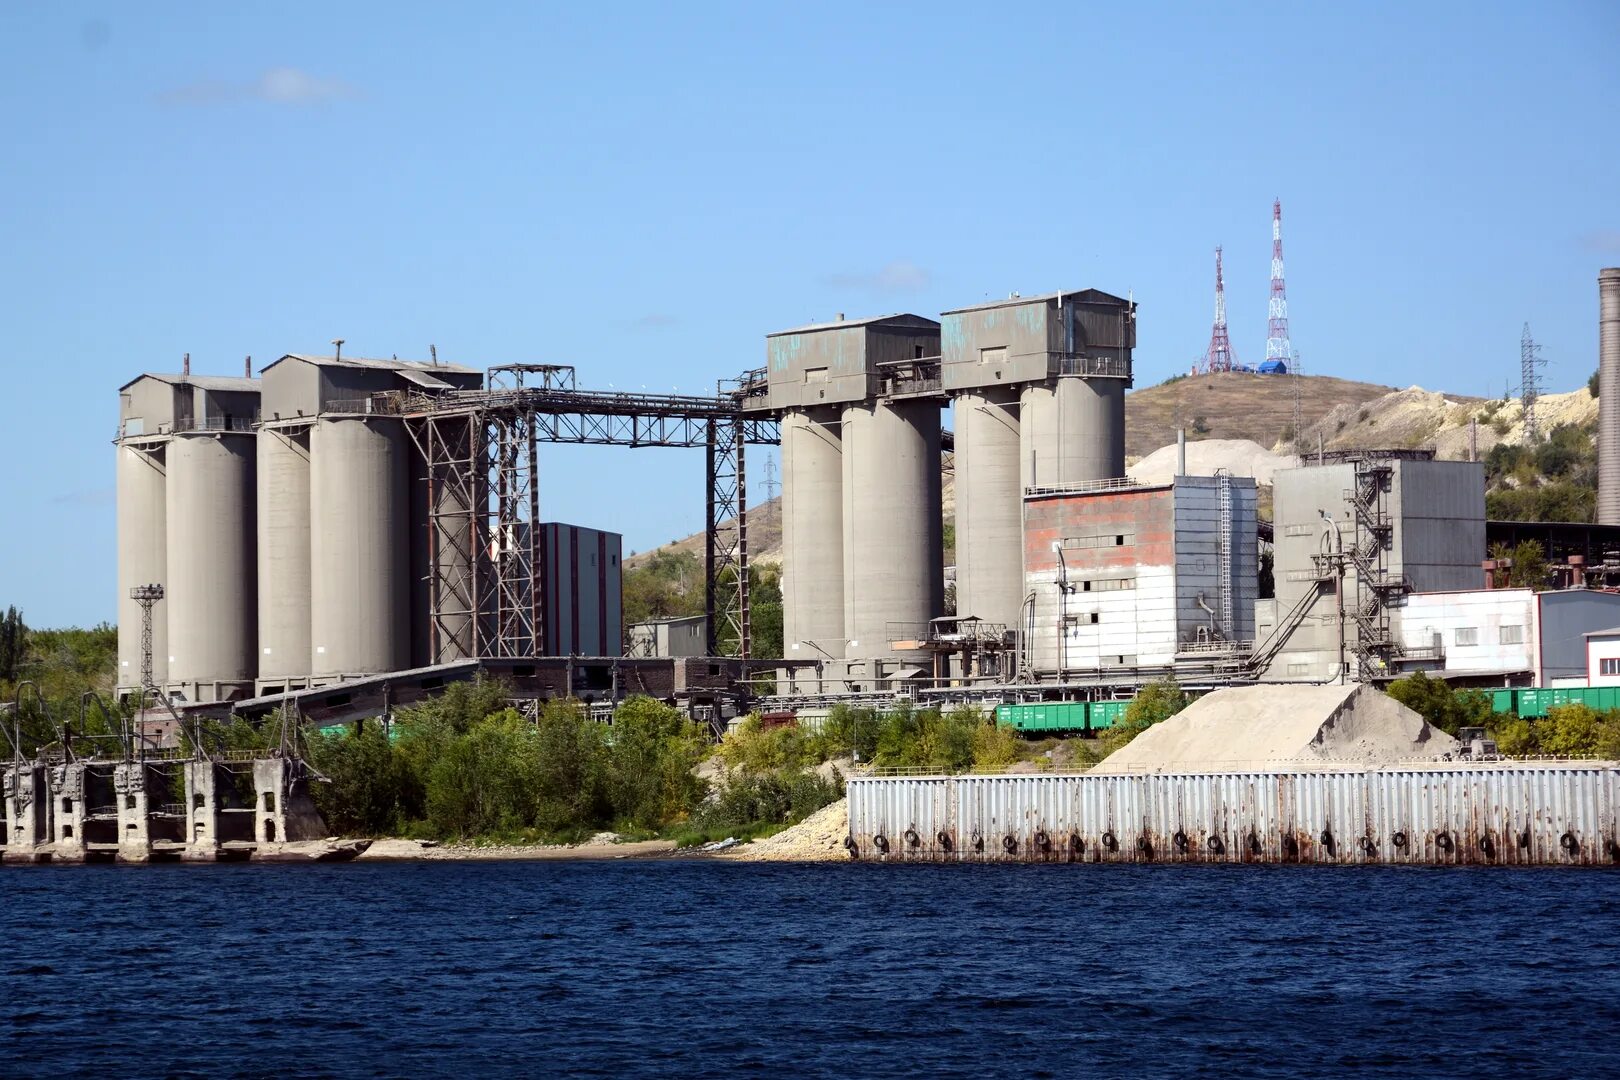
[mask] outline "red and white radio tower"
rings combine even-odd
[[[1215,289],[1215,314],[1210,342],[1206,352],[1194,369],[1198,373],[1231,372],[1236,366],[1235,358],[1230,344],[1227,324],[1222,263],[1222,247],[1217,247],[1215,251],[1216,260]]]
[[[1283,251],[1281,237],[1281,218],[1280,199],[1274,201],[1273,214],[1273,238],[1266,361],[1279,361],[1290,367],[1295,363],[1290,339],[1284,273]]]

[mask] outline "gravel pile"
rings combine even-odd
[[[1181,713],[1147,730],[1099,764],[1095,771],[1105,773],[1257,770],[1288,765],[1315,766],[1338,764],[1361,766],[1434,759],[1456,748],[1456,740],[1428,724],[1422,716],[1376,689],[1357,685],[1284,685],[1271,684],[1217,690],[1199,699]]]
[[[774,861],[797,862],[843,861],[849,859],[843,845],[849,829],[847,799],[840,799],[813,814],[800,823],[770,837],[750,843],[723,857],[743,861]]]

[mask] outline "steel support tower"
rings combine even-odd
[[[1525,322],[1521,339],[1521,397],[1525,444],[1532,444],[1538,440],[1540,433],[1535,411],[1536,404],[1539,398],[1539,368],[1547,363],[1540,353],[1540,346],[1532,338],[1528,322]]]
[[[1223,259],[1222,247],[1215,248],[1215,311],[1210,342],[1204,355],[1196,366],[1197,373],[1229,372],[1235,369],[1236,362],[1229,338],[1224,290]]]
[[[1282,240],[1280,199],[1274,200],[1272,226],[1272,254],[1270,276],[1270,294],[1268,306],[1268,335],[1266,347],[1266,361],[1278,361],[1291,366],[1296,362],[1290,338],[1288,308],[1286,294]]]
[[[399,407],[425,464],[429,526],[430,651],[435,663],[473,657],[530,658],[554,653],[544,634],[543,566],[539,553],[539,443],[704,448],[706,465],[705,559],[707,640],[709,655],[750,655],[745,446],[781,442],[776,419],[744,417],[743,401],[763,392],[763,384],[748,376],[718,388],[714,396],[652,395],[578,390],[572,366],[515,364],[490,368],[484,390],[412,393]]]

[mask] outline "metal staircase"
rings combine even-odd
[[[1357,678],[1366,681],[1390,676],[1404,651],[1392,631],[1391,610],[1402,605],[1411,585],[1404,576],[1390,573],[1387,556],[1393,545],[1393,524],[1388,515],[1387,500],[1394,468],[1388,461],[1357,460],[1354,486],[1344,494],[1354,510],[1356,527],[1354,542],[1345,550],[1345,558],[1355,569],[1356,586],[1353,602],[1346,606],[1357,627],[1352,647],[1357,661]]]

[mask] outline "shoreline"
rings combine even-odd
[[[621,842],[590,842],[574,845],[524,844],[493,845],[451,844],[394,838],[375,839],[354,861],[360,862],[495,861],[598,861],[633,858],[662,858],[675,856],[681,852],[671,840],[656,840]],[[696,850],[686,854],[697,855]]]

